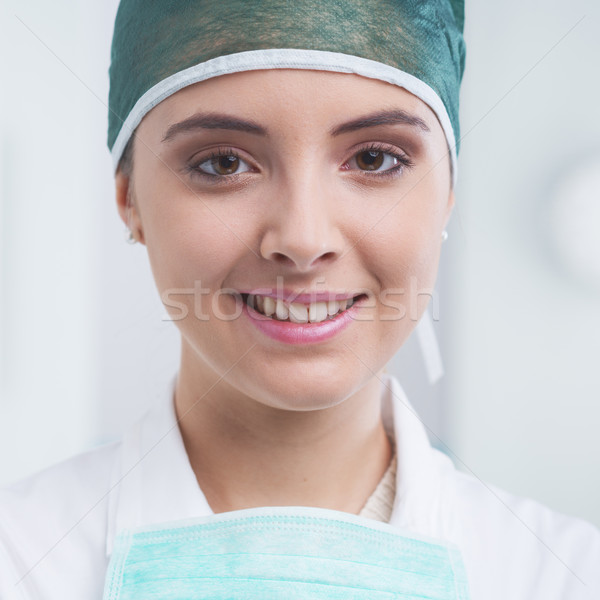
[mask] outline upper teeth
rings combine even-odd
[[[309,322],[314,323],[323,321],[341,311],[345,310],[352,304],[352,300],[345,299],[340,301],[332,300],[325,302],[313,302],[308,305],[294,302],[287,304],[281,300],[266,296],[255,295],[253,307],[265,315],[270,317],[274,315],[277,320],[289,320],[295,323],[305,323]],[[249,296],[251,302],[252,296]]]

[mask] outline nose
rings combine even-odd
[[[287,183],[279,186],[276,197],[269,202],[270,214],[260,245],[260,253],[263,258],[277,263],[282,266],[291,267],[300,272],[307,272],[327,263],[334,261],[342,255],[344,244],[343,236],[336,218],[335,207],[322,186],[316,185],[305,175],[300,181]]]

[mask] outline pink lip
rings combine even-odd
[[[317,291],[305,293],[297,293],[292,290],[286,289],[260,288],[256,288],[251,290],[240,290],[239,294],[257,295],[269,297],[283,301],[289,304],[293,302],[308,304],[314,302],[325,302],[334,300],[337,301],[348,300],[358,295],[360,292],[354,294],[350,293],[339,293],[323,291]]]
[[[328,319],[319,323],[294,323],[287,321],[279,321],[266,316],[256,311],[243,302],[242,310],[256,328],[269,337],[281,342],[293,345],[311,344],[325,341],[331,338],[346,328],[351,322],[356,311],[356,304],[336,316],[332,319]]]

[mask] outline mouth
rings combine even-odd
[[[293,302],[286,302],[280,299],[256,294],[244,293],[240,295],[248,307],[267,318],[277,321],[301,324],[312,323],[319,323],[332,320],[348,310],[357,302],[367,297],[364,293],[350,298],[338,300],[319,301],[307,303]]]

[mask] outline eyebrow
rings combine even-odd
[[[198,129],[219,129],[241,131],[263,136],[267,135],[266,129],[259,125],[253,122],[233,117],[229,115],[216,113],[197,113],[191,117],[175,124],[171,125],[164,136],[161,142],[168,142],[178,135],[191,132]]]
[[[219,113],[198,113],[189,118],[170,126],[164,136],[161,142],[168,142],[180,134],[192,132],[198,129],[219,129],[240,131],[262,136],[267,136],[267,130],[254,122]],[[366,128],[394,124],[408,125],[429,132],[429,126],[420,118],[401,110],[388,110],[374,113],[360,117],[352,121],[334,127],[330,132],[332,137]]]
[[[402,110],[387,110],[373,113],[343,124],[337,126],[330,131],[331,136],[335,136],[356,131],[365,128],[374,127],[382,125],[392,125],[397,124],[408,125],[422,130],[426,132],[431,132],[425,121],[418,117]]]

